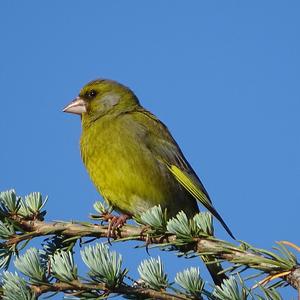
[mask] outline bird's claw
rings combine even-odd
[[[107,214],[102,218],[107,221],[108,221],[109,225],[108,226],[107,236],[108,240],[111,238],[115,238],[116,236],[116,230],[124,226],[129,216],[124,214],[119,216],[116,216],[111,214]]]

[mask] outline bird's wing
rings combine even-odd
[[[176,142],[171,135],[167,127],[149,112],[143,109],[137,111],[136,121],[145,126],[146,126],[145,132],[148,132],[145,136],[147,146],[152,153],[156,156],[158,160],[162,161],[180,184],[196,199],[217,218],[231,237],[234,238],[232,233],[222,218],[213,206],[209,196],[201,181],[185,158],[182,152]]]
[[[201,202],[203,206],[207,209],[218,219],[230,236],[234,239],[234,237],[231,231],[225,222],[220,215],[213,206],[210,200],[203,191],[199,185],[199,183],[195,181],[193,177],[182,170],[175,165],[170,164],[172,165],[168,165],[169,170],[170,170],[175,177],[186,190],[192,194],[194,198]]]

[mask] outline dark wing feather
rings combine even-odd
[[[137,121],[141,121],[141,117],[143,120],[142,125],[146,126],[146,132],[149,132],[146,136],[146,143],[151,152],[156,155],[157,159],[165,163],[170,171],[179,183],[196,199],[217,218],[231,237],[234,238],[233,234],[222,218],[213,206],[209,196],[201,181],[185,158],[182,152],[176,142],[171,135],[167,127],[149,112],[140,108],[136,111],[138,114]]]

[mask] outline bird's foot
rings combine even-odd
[[[110,214],[105,215],[107,216],[103,216],[103,219],[107,221],[109,223],[107,235],[108,238],[115,238],[117,229],[118,229],[125,225],[126,221],[131,217],[129,215],[123,214],[119,216],[117,216]]]
[[[151,245],[153,241],[151,236],[150,235],[148,231],[151,230],[150,226],[147,225],[143,227],[140,233],[140,239],[145,241],[145,248],[148,255],[150,255],[149,250],[149,245]]]

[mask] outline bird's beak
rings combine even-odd
[[[86,105],[84,100],[79,97],[77,97],[63,109],[63,112],[71,113],[81,115],[81,114],[86,112]]]

